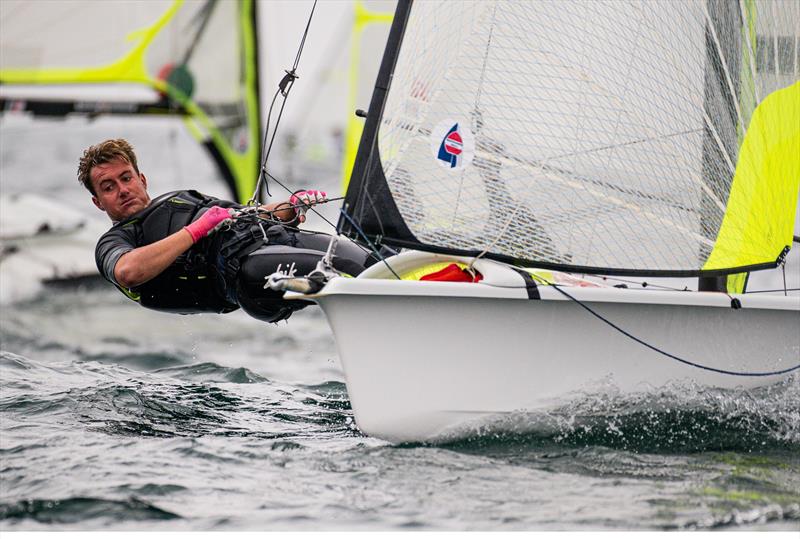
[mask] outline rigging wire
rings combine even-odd
[[[762,293],[777,292],[800,291],[800,288],[782,288],[784,289],[780,289],[762,290],[749,291],[745,292],[749,295],[750,294]]]
[[[800,369],[800,363],[791,367],[781,370],[762,372],[740,372],[721,369],[704,365],[681,358],[657,347],[632,334],[609,320],[597,312],[580,300],[563,290],[561,286],[546,280],[547,279],[540,278],[542,282],[551,287],[572,301],[580,306],[598,319],[623,335],[649,349],[657,353],[684,364],[700,369],[727,375],[751,377],[758,377],[775,376],[789,373]],[[518,286],[496,285],[484,282],[482,284],[499,288],[518,289],[530,289],[531,285]],[[508,264],[503,264],[509,267],[514,267]]]
[[[191,22],[196,24],[199,18],[199,23],[190,44],[186,50],[178,66],[183,66],[187,65],[196,50],[202,36],[211,18],[211,16],[217,4],[217,0],[207,0],[205,4],[195,16]]]
[[[264,157],[261,164],[255,190],[251,198],[247,204],[251,206],[260,202],[262,185],[268,196],[271,196],[268,185],[264,177],[267,173],[266,168],[267,161],[269,154],[266,149],[267,141],[273,108],[280,91],[279,90],[274,93],[267,115],[264,139],[262,145],[261,152]],[[283,108],[282,107],[276,125],[279,123]]]
[[[304,208],[313,212],[333,228],[335,229],[336,225],[329,220],[323,215],[313,208],[315,207],[303,204],[291,206],[294,208]],[[294,191],[276,177],[264,170],[264,173],[277,184],[291,194],[294,194]],[[325,202],[317,203],[317,205],[340,200],[344,200],[344,197],[338,197],[334,198],[330,198]]]
[[[345,210],[343,206],[340,210],[341,215],[350,223],[367,243],[372,251],[398,280],[402,280],[401,278],[390,265],[366,234]],[[353,242],[357,245],[359,243]]]
[[[264,138],[262,145],[262,153],[263,157],[255,190],[247,205],[257,205],[261,198],[262,187],[266,192],[268,196],[272,196],[269,190],[267,178],[271,179],[288,193],[294,194],[294,191],[273,175],[267,171],[267,165],[287,99],[295,80],[300,77],[296,74],[318,0],[314,1],[292,68],[288,70],[278,85],[278,89],[273,96],[270,106],[268,110]],[[270,138],[269,134],[272,114],[278,95],[283,96],[281,106]],[[334,229],[336,229],[336,225],[311,206],[303,204],[291,206],[293,208],[304,208],[313,212]],[[373,251],[382,260],[381,254],[370,244]],[[368,248],[355,244],[365,252],[369,252]],[[334,198],[327,201],[342,200],[342,198]]]
[[[688,287],[681,288],[677,288],[664,285],[656,284],[645,281],[639,281],[624,279],[616,277],[608,276],[603,276],[591,275],[594,277],[599,277],[605,281],[617,281],[623,283],[634,284],[639,285],[643,288],[656,288],[665,290],[676,291],[691,291]],[[582,275],[588,275],[587,273]]]
[[[623,335],[653,351],[681,363],[704,370],[728,375],[754,377],[762,377],[779,375],[784,374],[800,369],[800,364],[781,370],[765,372],[739,372],[711,367],[687,360],[665,351],[639,338],[618,326],[595,311],[590,307],[570,294],[561,289],[561,287],[552,283],[547,283],[560,293],[586,310],[591,314]]]
[[[781,266],[782,266],[783,286],[784,292],[784,296],[788,296],[787,284],[786,279],[786,273],[785,269],[786,265],[784,261]]]
[[[369,249],[356,242],[351,242],[356,246],[366,253],[374,254],[382,261],[397,279],[401,279],[391,267],[377,248],[363,231],[342,208],[340,211],[352,224],[369,245]],[[336,229],[336,225],[319,212],[315,210],[313,206],[309,206],[301,202],[301,203],[283,207],[293,209],[304,208],[313,212],[333,228]],[[276,183],[291,193],[291,189],[283,183],[276,177],[265,171],[265,174]],[[344,200],[345,197],[328,198],[325,202],[317,203],[317,205],[337,201]]]
[[[278,89],[274,95],[268,111],[262,150],[263,157],[255,190],[247,205],[257,204],[260,200],[262,185],[268,196],[270,195],[267,177],[272,177],[267,171],[267,164],[274,142],[287,99],[295,80],[299,77],[296,73],[318,0],[314,1],[292,68],[288,70],[278,85]],[[283,96],[282,102],[271,137],[269,136],[272,111],[279,94]],[[293,192],[287,188],[290,193]]]

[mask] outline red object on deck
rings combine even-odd
[[[457,264],[453,263],[436,272],[419,277],[421,281],[436,281],[459,282],[478,282],[482,280],[482,276],[479,272],[475,272],[474,278],[469,272],[464,269],[460,268]]]

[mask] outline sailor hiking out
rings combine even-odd
[[[282,300],[282,293],[270,290],[264,278],[279,271],[301,275],[311,273],[325,254],[330,238],[327,234],[300,230],[295,226],[305,221],[305,209],[328,200],[325,191],[299,190],[286,201],[256,206],[245,206],[190,190],[170,192],[151,200],[147,190],[149,181],[139,170],[136,156],[131,145],[124,138],[105,141],[86,149],[79,162],[78,179],[91,192],[93,204],[112,219],[113,225],[98,241],[94,255],[101,275],[131,299],[148,308],[182,314],[210,312],[227,313],[241,307],[251,316],[271,323],[284,319],[308,303]],[[341,241],[331,262],[338,271],[356,276],[375,260],[354,244]]]

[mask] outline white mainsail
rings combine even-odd
[[[782,88],[798,96],[800,3],[780,0],[722,2],[714,0],[574,2],[542,0],[533,2],[416,2],[412,7],[378,129],[377,152],[392,198],[418,245],[463,252],[487,252],[511,259],[609,272],[688,274],[774,263],[791,243],[791,228],[743,224],[755,210],[747,204],[730,207],[735,176],[740,191],[759,190],[760,210],[782,220],[794,218],[800,150],[796,127],[800,106],[784,106],[780,115],[794,139],[783,151],[779,169],[762,167],[763,149],[748,153],[741,163],[739,150],[751,129],[771,135],[776,127],[753,121],[753,111],[768,97]],[[726,213],[744,215],[722,230]],[[453,129],[458,147],[446,148],[446,139]]]

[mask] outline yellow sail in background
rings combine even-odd
[[[138,0],[107,2],[72,0],[56,2],[35,2],[4,0],[0,16],[0,86],[17,88],[13,96],[0,98],[1,109],[9,108],[54,116],[73,114],[171,114],[183,116],[192,135],[210,151],[235,196],[243,202],[252,194],[258,174],[260,151],[260,118],[255,0],[185,2],[178,0],[169,3]],[[108,87],[109,99],[75,99],[66,88],[77,87]],[[27,96],[24,88],[53,89],[44,97]],[[47,31],[33,32],[29,29],[46,26]],[[116,97],[120,93],[132,96],[126,100]]]
[[[361,0],[356,0],[354,5],[353,22],[353,34],[350,49],[350,61],[348,107],[349,112],[344,139],[344,155],[342,165],[342,193],[346,192],[353,167],[363,129],[363,119],[356,117],[354,113],[356,108],[360,74],[361,40],[362,34],[369,25],[376,24],[386,25],[387,29],[393,19],[393,13],[372,11],[366,8]]]

